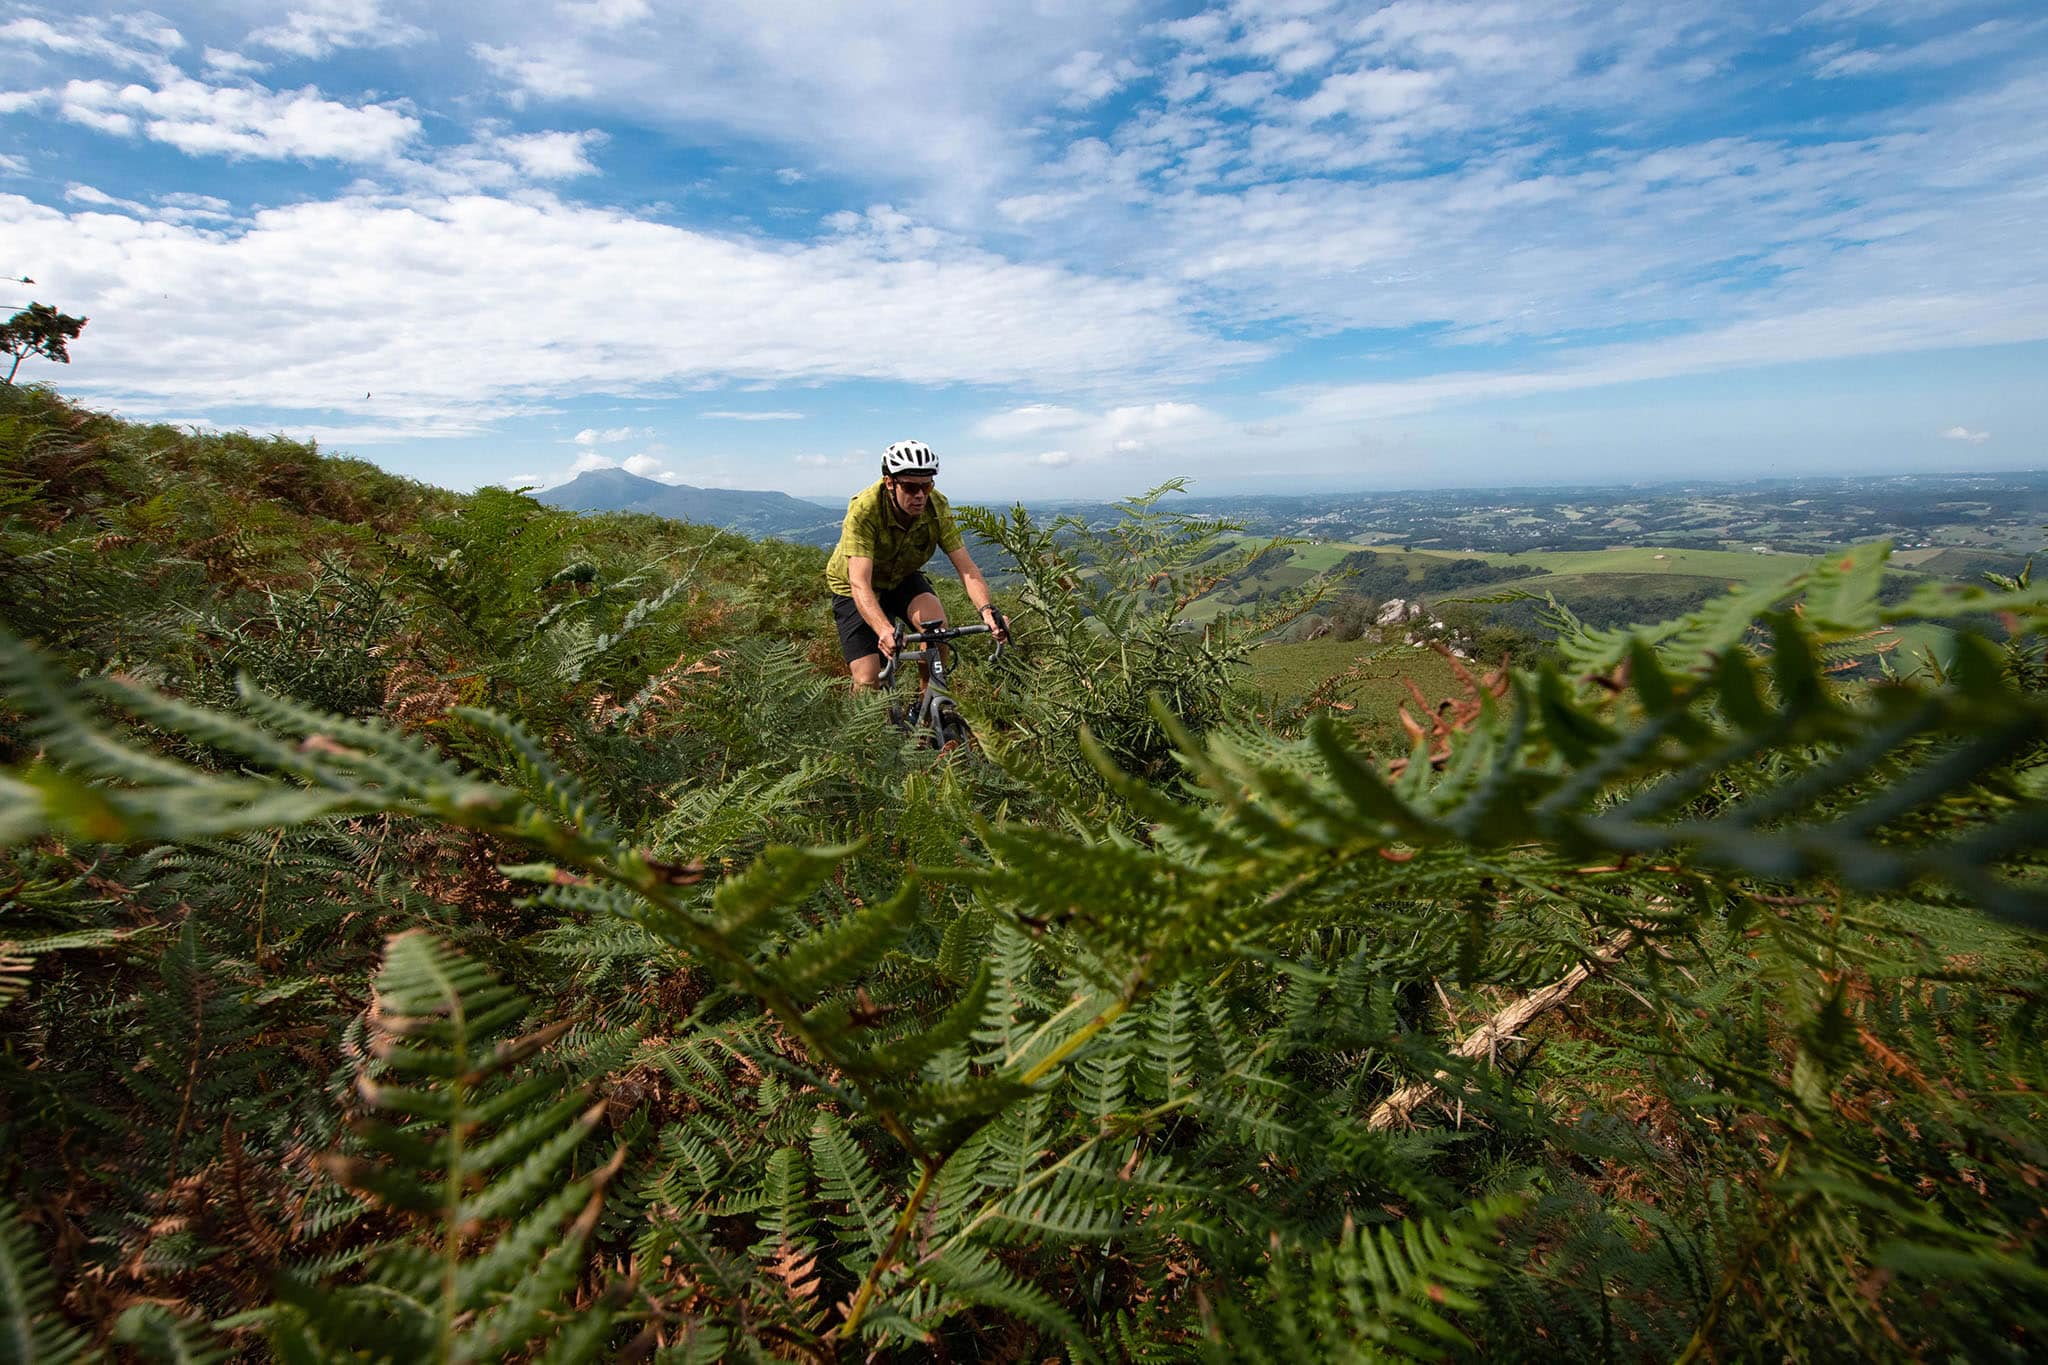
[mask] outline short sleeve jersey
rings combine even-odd
[[[873,585],[879,589],[894,587],[924,566],[936,548],[950,554],[964,545],[946,497],[934,490],[918,518],[904,526],[888,506],[884,481],[878,481],[850,499],[837,546],[828,561],[826,576],[831,591],[838,596],[852,596],[847,564],[850,557],[865,557],[873,560]]]

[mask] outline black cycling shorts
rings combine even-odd
[[[875,632],[862,617],[853,599],[848,596],[834,595],[833,610],[842,648],[843,658],[848,662],[880,653],[879,640]],[[907,621],[910,604],[918,595],[936,592],[929,580],[920,570],[892,587],[876,589],[876,596],[886,616],[892,621]]]

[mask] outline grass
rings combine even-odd
[[[1788,574],[1808,562],[1804,556],[1727,550],[1666,549],[1653,546],[1619,547],[1588,551],[1543,551],[1512,553],[1425,548],[1404,551],[1398,546],[1328,542],[1296,547],[1287,568],[1306,568],[1315,573],[1327,572],[1346,556],[1362,549],[1416,560],[1415,576],[1419,578],[1423,561],[1472,558],[1499,565],[1540,567],[1555,575],[1654,574],[1714,578],[1729,582],[1757,583]]]
[[[1551,594],[1596,626],[1658,620],[1684,613],[1733,586],[1768,582],[1794,574],[1811,562],[1807,556],[1638,546],[1589,551],[1505,553],[1426,548],[1404,551],[1395,546],[1328,542],[1294,547],[1289,562],[1232,586],[1228,596],[1239,597],[1256,588],[1271,593],[1283,592],[1334,568],[1345,556],[1364,549],[1383,556],[1399,556],[1409,569],[1410,596],[1436,602],[1486,597],[1518,588],[1538,595]],[[1423,590],[1421,580],[1428,564],[1471,557],[1496,565],[1537,567],[1549,572],[1513,583]],[[1986,550],[1952,550],[1903,553],[1899,572],[1970,577],[1987,567],[2015,574],[2026,560]],[[1186,615],[1199,625],[1228,607],[1218,594],[1194,603]],[[1526,629],[1535,626],[1534,609],[1525,605],[1500,609],[1507,619]]]
[[[1527,591],[1538,598],[1550,594],[1585,621],[1596,626],[1652,623],[1685,614],[1729,589],[1730,579],[1694,575],[1619,573],[1554,574],[1441,594],[1431,599],[1439,603],[1484,597],[1516,590]],[[1533,627],[1538,603],[1524,603],[1492,609],[1525,628]]]
[[[2015,576],[2023,570],[2031,556],[1986,550],[1948,548],[1930,551],[1908,552],[1926,557],[1915,560],[1914,566],[1924,572],[1938,576],[1981,581],[1982,573],[1989,571]]]
[[[1887,657],[1890,666],[1900,677],[1908,677],[1927,670],[1931,665],[1938,670],[1945,670],[1953,665],[1955,654],[1955,631],[1926,621],[1906,625],[1898,629],[1901,645]]]
[[[1483,554],[1476,557],[1501,565],[1530,565],[1547,569],[1554,575],[1593,575],[1626,574],[1712,578],[1727,582],[1753,583],[1783,577],[1809,562],[1804,556],[1725,551],[1670,549],[1645,546],[1613,548],[1595,551],[1535,552],[1516,554]]]
[[[1298,566],[1307,569],[1313,574],[1327,573],[1347,556],[1361,549],[1376,548],[1340,542],[1325,542],[1293,547],[1290,567]]]
[[[1449,661],[1428,648],[1323,639],[1301,643],[1263,645],[1251,655],[1249,682],[1260,693],[1283,705],[1301,700],[1330,679],[1357,665],[1357,676],[1348,678],[1333,691],[1331,700],[1351,707],[1346,714],[1370,740],[1404,751],[1408,744],[1397,717],[1400,706],[1414,702],[1402,680],[1412,680],[1432,702],[1467,692]],[[1480,672],[1476,661],[1468,667]]]

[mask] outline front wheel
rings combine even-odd
[[[943,752],[966,745],[971,737],[971,732],[965,721],[950,704],[940,704],[935,718],[938,746]]]

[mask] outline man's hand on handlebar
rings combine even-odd
[[[981,615],[983,622],[989,626],[994,641],[998,644],[1007,644],[1009,638],[1006,617],[991,604],[982,608]]]
[[[879,652],[885,663],[893,661],[897,648],[897,632],[894,622],[890,623],[877,633]]]

